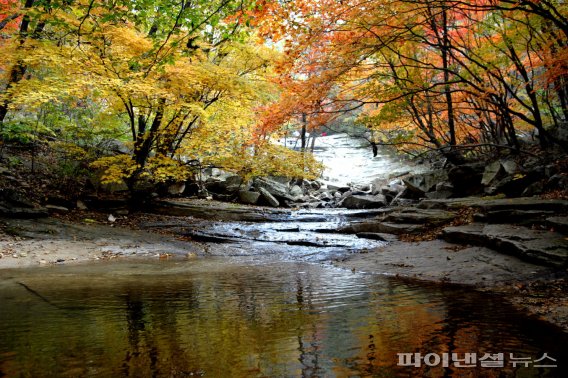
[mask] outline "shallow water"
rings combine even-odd
[[[373,156],[371,145],[364,139],[351,137],[345,134],[338,134],[324,137],[318,137],[315,144],[314,155],[325,164],[325,170],[323,174],[323,179],[339,184],[368,184],[373,180],[377,178],[385,179],[406,172],[420,172],[427,168],[413,164],[402,156],[398,156],[385,148],[379,148],[378,156]]]
[[[264,262],[241,257],[233,260],[212,258],[205,260],[150,262],[146,261],[77,266],[67,266],[0,272],[0,376],[47,377],[107,376],[162,377],[178,376],[241,377],[453,376],[522,377],[543,376],[566,377],[567,336],[542,323],[528,319],[505,304],[502,298],[460,289],[418,285],[386,277],[355,273],[323,265],[300,262]],[[399,367],[397,353],[450,353],[505,354],[503,368],[474,367],[468,368],[433,366]],[[512,367],[509,354],[538,360],[545,352],[557,360],[557,368]]]

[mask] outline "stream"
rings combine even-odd
[[[366,140],[353,138],[345,134],[338,134],[316,138],[314,155],[323,162],[326,167],[323,174],[324,179],[333,183],[343,185],[347,184],[360,185],[368,184],[375,179],[394,177],[410,172],[417,173],[427,170],[426,165],[415,165],[402,156],[384,148],[379,148],[377,156],[373,156],[372,148]]]
[[[259,262],[252,258],[214,258],[191,261],[119,262],[0,272],[0,376],[61,377],[101,376],[166,377],[208,376],[213,377],[306,377],[417,376],[566,377],[567,337],[547,325],[527,318],[510,307],[498,296],[484,295],[464,289],[414,284],[387,277],[357,273],[306,262]],[[422,357],[431,354],[455,353],[460,360],[466,353],[476,354],[475,368],[434,365],[435,357],[417,366],[399,366],[398,353],[420,353]],[[482,367],[480,359],[486,354],[503,354],[503,368]],[[533,367],[544,354],[557,360],[556,367]],[[516,358],[528,358],[529,366],[512,366]]]
[[[237,212],[229,207],[224,220],[220,212],[209,212],[205,219],[185,218],[146,225],[150,229],[167,228],[199,242],[208,252],[204,258],[162,260],[135,258],[79,265],[65,265],[0,271],[0,377],[397,377],[568,377],[568,335],[550,325],[526,316],[507,304],[506,298],[459,287],[418,283],[387,274],[381,275],[338,269],[330,261],[380,246],[386,242],[329,232],[345,222],[374,216],[378,210],[348,211],[337,209],[289,211],[277,210],[248,214],[248,221],[230,219]],[[406,164],[387,154],[373,158],[369,147],[351,149],[353,142],[339,135],[317,139],[323,143],[315,147],[331,168],[326,171],[328,181],[358,184],[410,169]]]

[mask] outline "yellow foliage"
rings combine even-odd
[[[54,142],[49,145],[53,148],[53,150],[58,152],[65,156],[68,159],[76,161],[83,161],[87,160],[89,155],[87,151],[74,143],[66,142]]]
[[[97,160],[89,165],[94,169],[101,171],[101,183],[106,184],[119,184],[123,183],[125,179],[129,178],[139,167],[131,157],[127,155],[118,155],[114,156],[104,157]]]
[[[152,181],[159,183],[170,181],[176,181],[178,182],[187,180],[189,178],[190,174],[189,170],[185,167],[181,165],[179,161],[160,155],[149,158],[147,165],[145,167]]]

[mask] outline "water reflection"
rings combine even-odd
[[[385,376],[479,376],[496,377],[565,376],[566,335],[523,317],[504,304],[500,298],[476,294],[464,290],[417,286],[390,279],[357,274],[316,265],[285,263],[243,265],[208,261],[204,262],[130,263],[84,267],[70,267],[1,273],[0,296],[0,376],[129,376],[136,377],[231,376],[308,377]],[[549,369],[514,368],[507,363],[503,369],[481,368],[473,369],[436,366],[398,367],[399,352],[442,353],[502,353],[538,358],[545,352],[557,359],[559,368]]]

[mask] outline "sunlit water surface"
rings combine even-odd
[[[502,298],[475,293],[467,290],[410,284],[391,278],[350,272],[322,265],[299,262],[257,262],[240,258],[236,260],[219,259],[153,262],[127,262],[0,272],[0,377],[77,377],[84,376],[179,377],[196,376],[219,377],[296,377],[401,376],[566,377],[567,336],[539,322],[528,319],[505,304]],[[463,368],[435,366],[398,367],[397,352],[431,353],[503,353],[507,356],[503,368]],[[507,358],[511,352],[516,357],[540,358],[545,352],[557,360],[558,368],[537,368],[513,367]]]

